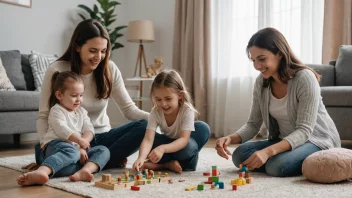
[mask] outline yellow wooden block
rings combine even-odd
[[[189,191],[194,190],[198,187],[196,186],[192,186],[187,188],[184,190]]]
[[[231,185],[232,185],[236,184],[236,180],[231,180]]]

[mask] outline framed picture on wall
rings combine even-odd
[[[0,2],[11,4],[30,8],[32,7],[32,0],[0,0]]]

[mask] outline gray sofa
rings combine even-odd
[[[28,55],[20,54],[20,52],[16,50],[10,51],[0,51],[0,57],[6,70],[7,75],[17,91],[0,91],[0,135],[9,134],[14,135],[14,141],[18,146],[20,142],[20,134],[34,132],[36,132],[36,119],[39,107],[39,101],[40,93],[35,90],[32,71],[28,59]]]
[[[321,88],[321,92],[324,104],[329,114],[335,123],[339,132],[341,140],[345,140],[352,141],[352,45],[342,45],[339,50],[339,55],[337,61],[332,61],[327,65],[308,65],[320,74],[322,75],[321,82],[320,81]]]

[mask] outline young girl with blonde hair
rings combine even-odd
[[[161,72],[156,76],[151,88],[150,96],[154,106],[151,111],[149,116],[147,129],[141,145],[138,159],[133,163],[133,169],[138,170],[142,168],[154,170],[167,169],[181,174],[183,170],[196,170],[198,159],[198,154],[201,149],[208,140],[210,135],[210,131],[209,127],[206,123],[199,121],[194,121],[197,112],[193,106],[191,97],[187,90],[181,77],[177,72],[173,70]],[[160,127],[162,134],[156,133],[157,127]]]

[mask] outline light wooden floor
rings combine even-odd
[[[45,186],[38,186],[22,187],[17,184],[16,179],[21,173],[17,171],[8,168],[0,167],[0,197],[5,197],[28,198],[35,198],[39,197],[54,198],[59,198],[66,197],[64,198],[78,197],[82,197],[77,195],[60,190]],[[17,156],[23,155],[30,154],[34,153],[34,146],[35,142],[23,142],[19,148],[15,148],[12,144],[0,145],[0,157]],[[205,147],[210,148],[214,148],[216,139],[211,138],[205,146]]]

